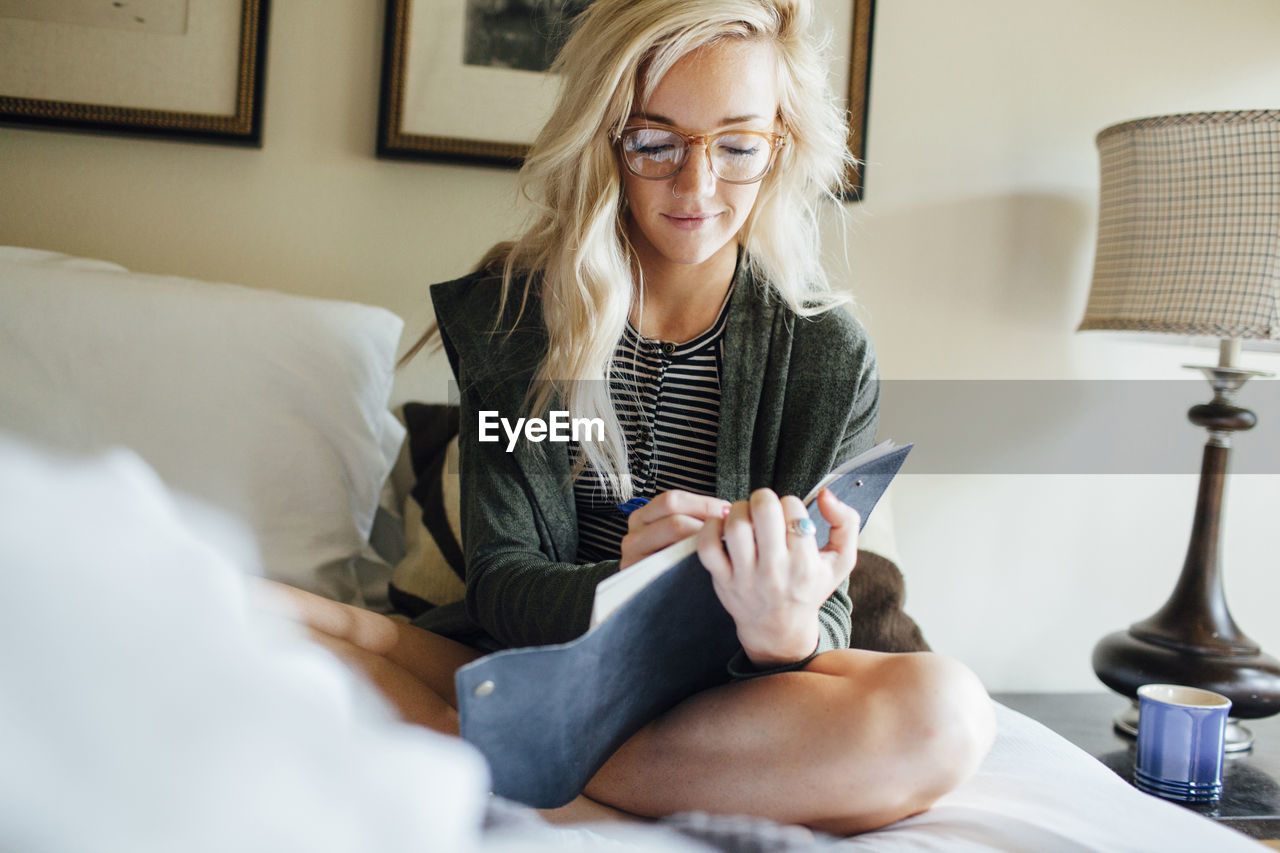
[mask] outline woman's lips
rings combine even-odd
[[[709,223],[721,214],[707,212],[705,213],[671,214],[661,214],[665,219],[678,229],[691,231],[699,229]]]

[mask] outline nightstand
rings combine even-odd
[[[1256,735],[1252,751],[1227,756],[1224,762],[1224,794],[1216,804],[1178,804],[1280,849],[1280,715],[1264,719],[1241,721]],[[1038,721],[1089,753],[1131,784],[1133,779],[1134,741],[1115,732],[1111,722],[1127,701],[1116,693],[1099,691],[1086,693],[992,693],[995,700]]]

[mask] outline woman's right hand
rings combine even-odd
[[[712,518],[723,519],[730,511],[730,502],[721,499],[680,490],[670,490],[660,494],[628,516],[628,533],[622,538],[620,568],[625,569],[647,556],[698,532],[706,521]]]

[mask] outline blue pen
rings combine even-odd
[[[617,505],[617,509],[625,516],[645,505],[649,502],[649,499],[642,497],[636,497]]]

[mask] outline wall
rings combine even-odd
[[[1280,8],[1268,2],[1227,2],[1213,6],[1152,0],[1058,4],[986,0],[972,3],[881,2],[878,9],[869,140],[869,193],[850,234],[851,280],[882,358],[883,374],[893,379],[1184,379],[1183,363],[1210,363],[1216,353],[1096,332],[1075,333],[1088,292],[1097,201],[1096,131],[1122,120],[1166,113],[1280,106],[1280,60],[1271,46],[1280,35]],[[904,561],[910,576],[910,606],[935,646],[974,662],[988,686],[1088,690],[1097,685],[1088,661],[1095,640],[1153,612],[1168,596],[1183,560],[1195,497],[1194,473],[1085,476],[1066,463],[1060,475],[907,476],[894,496]],[[1280,477],[1237,476],[1227,489],[1224,566],[1229,600],[1238,623],[1271,653],[1280,652],[1277,567],[1271,519],[1280,500]],[[1208,399],[1207,385],[1192,378],[1185,403],[1150,413],[1150,437],[1174,440],[1185,450],[1184,470],[1196,466],[1204,435],[1185,421],[1185,407]],[[1237,440],[1235,471],[1257,470],[1258,445],[1276,446],[1275,418]],[[884,432],[924,442],[963,423],[894,423],[891,409]],[[1032,434],[1052,440],[1057,423],[1044,422],[1038,432],[1004,430],[1003,438],[1013,444]],[[1277,399],[1276,383],[1245,387],[1254,404]],[[1249,366],[1280,369],[1275,353],[1250,353]],[[996,431],[1001,418],[971,412]],[[1105,426],[1108,412],[1092,415]]]
[[[1152,379],[1184,377],[1180,364],[1214,355],[1179,346],[1074,332],[1087,294],[1097,193],[1095,132],[1120,120],[1170,112],[1280,106],[1280,7],[1268,0],[1222,0],[1211,11],[1193,0],[1086,0],[1075,5],[988,0],[963,3],[881,0],[876,22],[866,201],[830,223],[830,268],[855,294],[889,380]],[[481,168],[379,161],[373,158],[383,2],[379,0],[275,0],[270,34],[264,148],[257,150],[0,128],[0,241],[109,259],[142,271],[178,274],[385,305],[403,316],[412,332],[429,322],[425,286],[463,273],[489,244],[511,234],[521,221],[512,173]],[[908,473],[895,488],[894,503],[912,611],[935,647],[969,661],[992,689],[1094,689],[1088,654],[1097,638],[1153,611],[1167,595],[1181,562],[1196,487],[1193,473],[1094,476],[1072,471],[1034,475],[996,466],[989,473]],[[1280,654],[1280,578],[1274,550],[1273,507],[1280,505],[1280,476],[1249,475],[1231,482],[1226,513],[1227,590],[1238,622],[1271,652]],[[884,433],[926,445],[964,422],[999,425],[976,411],[904,423],[886,409]],[[1178,435],[1193,468],[1201,439],[1182,417],[1186,405],[1203,401],[1205,386],[1187,384],[1189,398],[1176,410],[1150,419],[1151,435]],[[447,370],[439,359],[421,361],[402,379],[397,396],[440,398]],[[1239,440],[1235,470],[1252,471],[1248,447],[1275,444],[1275,418]],[[1032,418],[1029,426],[989,436],[996,444],[1050,437],[1054,423]],[[1280,370],[1275,354],[1253,354],[1250,365]],[[1256,382],[1246,392],[1270,400],[1277,386]]]

